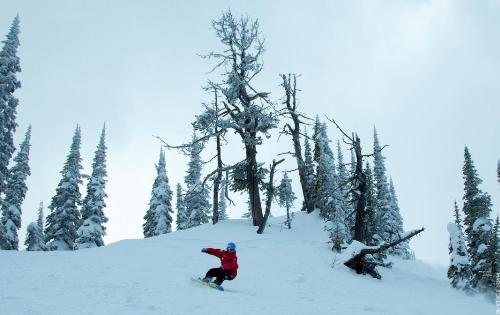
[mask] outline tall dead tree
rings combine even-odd
[[[296,95],[297,91],[296,84],[296,74],[288,74],[288,76],[282,74],[282,83],[281,85],[284,89],[285,94],[283,103],[286,107],[280,112],[286,117],[291,118],[293,126],[289,123],[285,123],[282,133],[292,136],[292,138],[294,149],[293,155],[296,159],[298,172],[306,209],[307,213],[311,213],[315,207],[313,197],[312,186],[307,176],[306,168],[302,153],[301,141],[300,141],[302,134],[300,129],[301,125],[306,123],[303,120],[311,120],[297,110],[297,102]]]
[[[209,53],[205,58],[214,59],[218,62],[212,70],[222,69],[223,82],[213,83],[223,94],[225,99],[222,103],[225,109],[224,115],[228,117],[227,127],[235,131],[241,138],[245,148],[246,176],[250,207],[252,211],[253,224],[258,227],[263,221],[262,207],[260,198],[257,155],[257,146],[262,143],[262,134],[269,136],[268,131],[277,126],[277,120],[274,114],[274,109],[268,98],[269,92],[258,92],[251,84],[252,80],[263,70],[263,64],[260,59],[264,51],[264,41],[260,33],[258,20],[250,21],[248,17],[234,18],[231,12],[227,11],[218,19],[213,21],[212,25],[217,37],[224,46],[224,50],[219,53]]]
[[[259,226],[258,230],[257,231],[258,234],[262,234],[264,231],[271,210],[272,200],[274,198],[275,194],[276,188],[274,185],[274,175],[276,170],[276,166],[283,162],[285,160],[283,159],[282,159],[278,161],[273,160],[272,164],[270,166],[270,170],[269,181],[267,186],[266,195],[266,207],[265,214],[262,221]]]

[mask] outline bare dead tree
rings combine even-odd
[[[283,113],[283,115],[291,119],[294,127],[290,123],[286,122],[281,133],[283,134],[290,135],[292,138],[294,149],[293,153],[289,152],[296,158],[298,172],[307,213],[311,213],[314,209],[314,205],[312,189],[313,188],[307,177],[305,163],[302,155],[301,138],[301,125],[307,123],[303,120],[311,120],[297,110],[297,100],[296,96],[297,92],[296,81],[296,74],[288,74],[288,76],[281,74],[282,82],[281,86],[283,87],[285,94],[283,102],[285,106]]]
[[[285,160],[283,159],[282,159],[278,161],[273,160],[272,164],[270,166],[270,171],[269,180],[267,188],[266,199],[266,207],[265,214],[261,223],[257,231],[258,234],[262,234],[264,231],[271,210],[272,200],[273,199],[275,195],[275,191],[276,187],[275,187],[273,182],[276,169],[276,166],[283,162]]]

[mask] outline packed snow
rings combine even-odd
[[[209,224],[148,239],[126,240],[103,247],[64,252],[32,252],[0,251],[0,313],[4,315],[31,314],[217,314],[395,314],[436,314],[471,315],[494,314],[495,305],[481,296],[471,297],[450,287],[445,268],[435,268],[417,260],[402,260],[393,258],[393,269],[380,268],[382,280],[356,274],[341,263],[341,256],[331,251],[327,232],[323,230],[323,223],[317,214],[295,213],[291,231],[284,226],[285,217],[270,218],[264,234],[258,235],[249,220],[227,220],[215,225]],[[225,293],[192,283],[190,277],[203,276],[208,269],[219,265],[218,258],[199,252],[204,247],[224,247],[228,241],[234,241],[237,245],[239,267],[237,279],[223,283]]]

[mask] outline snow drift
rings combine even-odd
[[[323,231],[323,223],[316,214],[296,213],[290,231],[282,224],[285,218],[271,218],[264,234],[258,236],[248,220],[228,220],[214,226],[209,224],[153,238],[121,241],[104,247],[70,252],[28,252],[0,251],[0,313],[5,315],[32,314],[290,314],[465,314],[494,314],[495,306],[480,296],[470,297],[449,287],[445,268],[434,268],[417,260],[405,261],[394,258],[393,269],[381,268],[382,280],[356,274],[342,264],[342,257],[330,251],[327,232]],[[209,268],[218,266],[218,259],[200,252],[201,247],[224,247],[228,241],[235,241],[238,247],[239,272],[235,281],[224,281],[225,293],[193,284],[189,277],[203,275]]]

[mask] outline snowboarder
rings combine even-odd
[[[210,283],[215,276],[216,280],[213,282],[218,286],[220,286],[224,280],[232,280],[236,277],[237,273],[238,266],[236,252],[236,247],[235,243],[231,242],[227,244],[226,250],[217,249],[213,248],[203,248],[201,252],[216,256],[221,260],[221,267],[209,269],[202,281]]]

